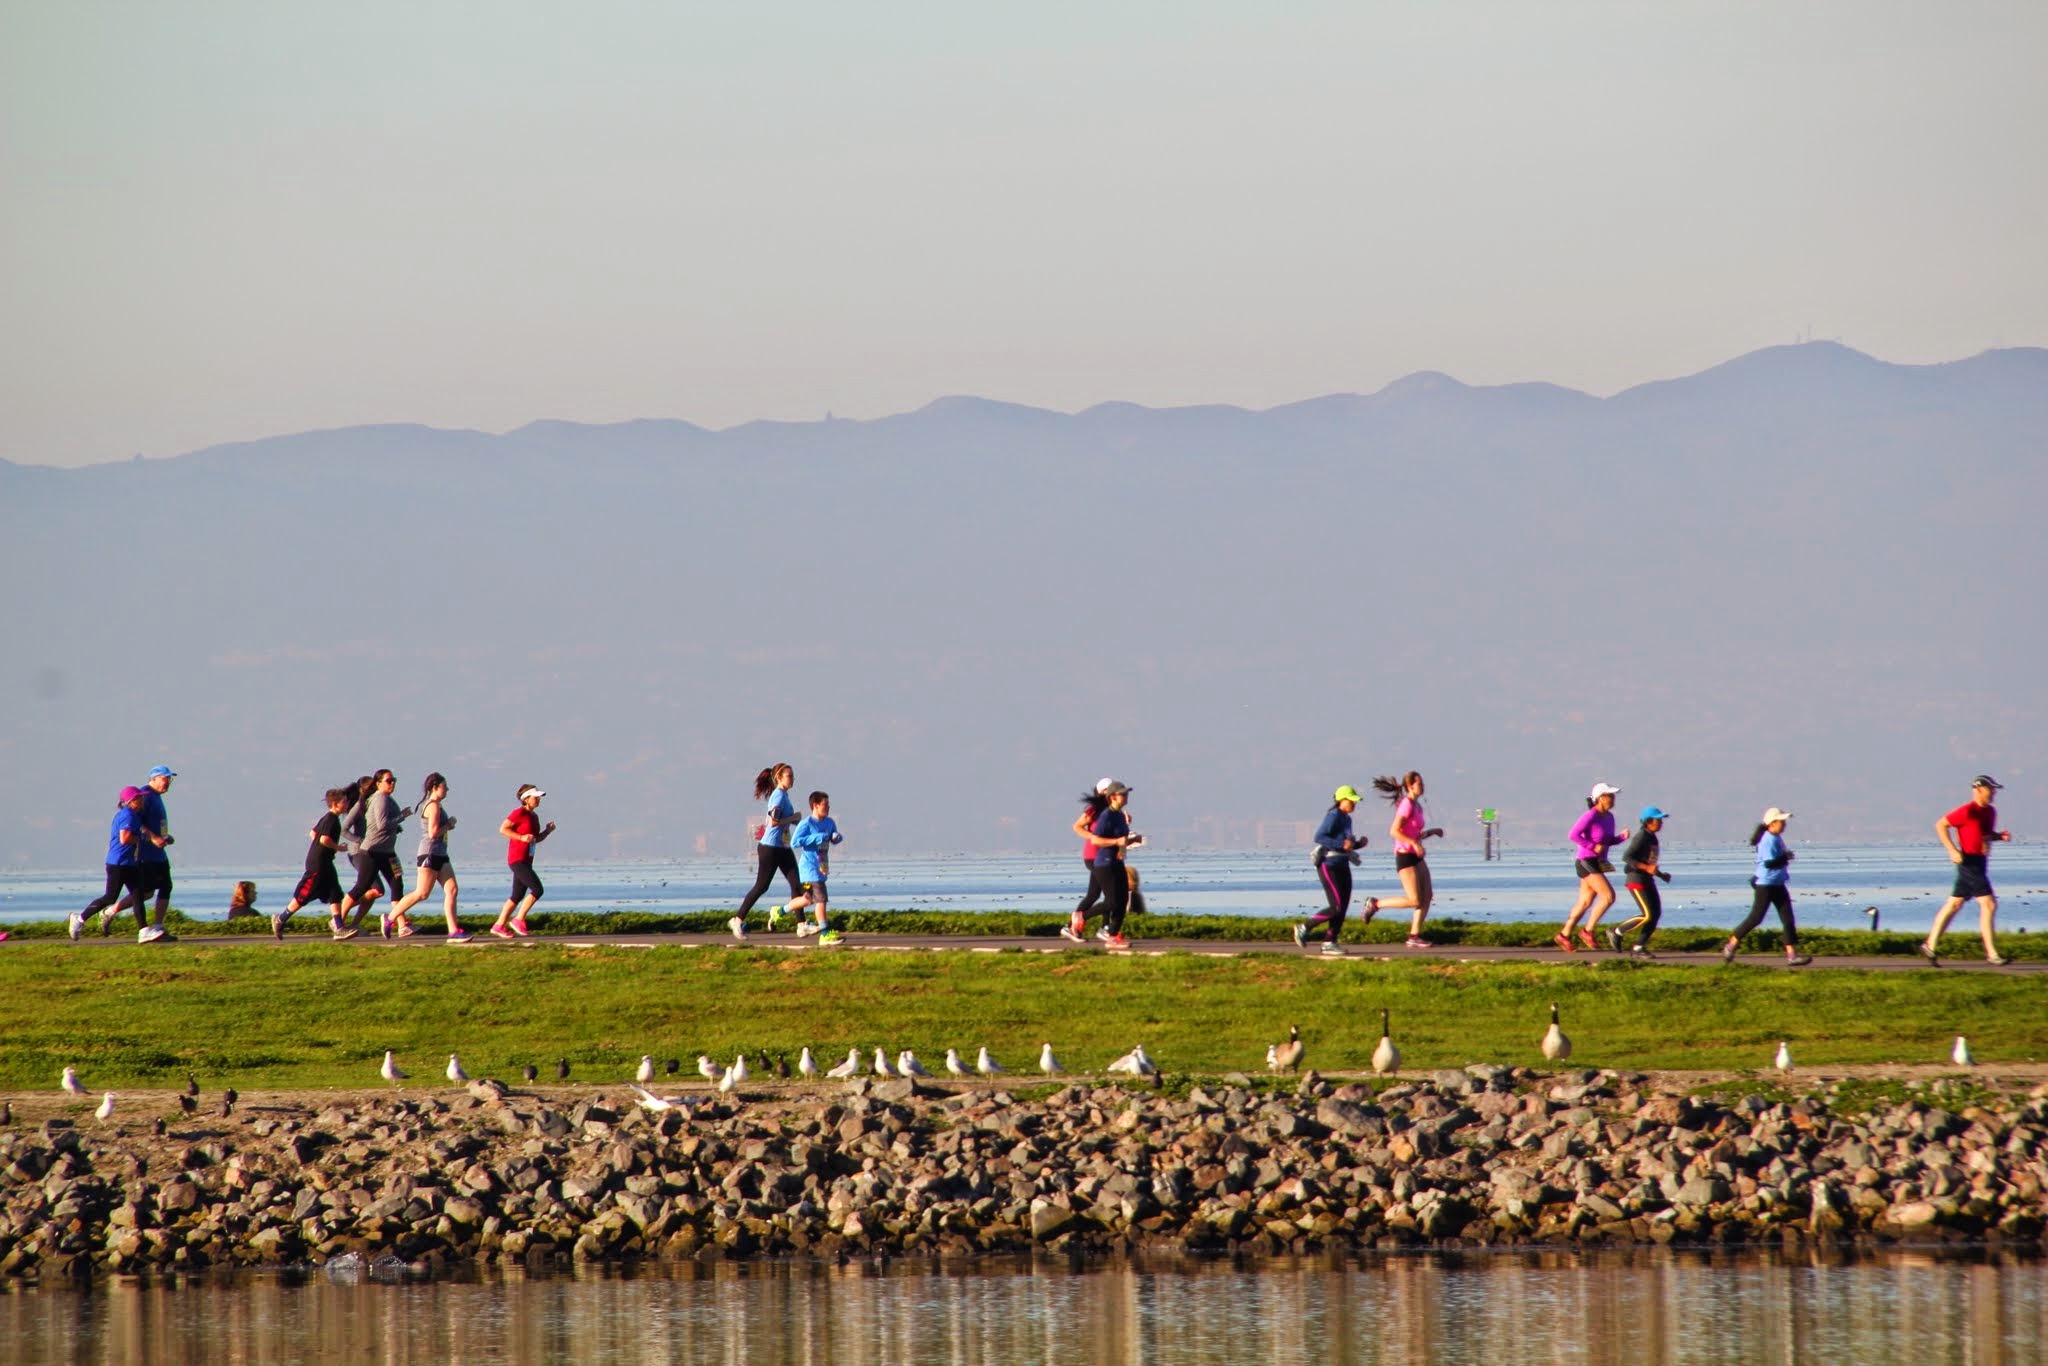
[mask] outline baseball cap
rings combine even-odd
[[[162,777],[176,777],[177,775],[170,767],[160,764],[150,769],[147,776],[151,779]]]
[[[524,784],[518,789],[517,798],[523,801],[527,796],[542,797],[547,795],[545,791],[537,786],[530,784]]]
[[[1762,823],[1766,825],[1781,821],[1787,821],[1792,818],[1792,813],[1774,806],[1766,810],[1761,819]]]
[[[133,786],[126,786],[121,790],[116,804],[124,805],[141,795],[143,789]]]
[[[1100,778],[1095,786],[1096,794],[1106,794],[1109,788],[1113,785],[1114,781],[1111,777]]]
[[[1617,795],[1622,790],[1617,787],[1600,781],[1591,788],[1590,797],[1596,799],[1603,795]]]
[[[1128,793],[1134,790],[1127,785],[1119,781],[1111,780],[1107,786],[1101,789],[1102,795],[1111,796],[1121,793]]]
[[[1642,808],[1638,819],[1642,821],[1668,819],[1669,813],[1656,806],[1652,805]]]
[[[1972,787],[1980,787],[1996,791],[2001,789],[2002,785],[1987,774],[1978,774],[1972,781]]]
[[[1333,800],[1338,801],[1348,801],[1357,802],[1362,801],[1361,795],[1355,787],[1348,784],[1337,788],[1334,793]]]

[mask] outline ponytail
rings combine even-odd
[[[1759,844],[1768,827],[1764,824],[1758,823],[1748,838],[1748,843],[1753,847]]]
[[[1411,770],[1398,779],[1390,776],[1375,777],[1371,783],[1372,788],[1382,796],[1391,804],[1397,804],[1405,795],[1406,787],[1422,780],[1419,772]]]
[[[754,796],[756,800],[765,799],[776,787],[776,775],[789,767],[786,763],[778,763],[762,768],[754,780]]]
[[[1097,791],[1089,791],[1080,800],[1092,815],[1099,816],[1108,806],[1108,798]]]
[[[424,781],[420,800],[417,806],[423,806],[430,800],[433,790],[438,786],[444,786],[446,782],[445,776],[435,771],[427,776]]]

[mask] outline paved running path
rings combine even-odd
[[[833,954],[850,950],[1003,952],[1016,951],[1049,954],[1108,953],[1098,942],[1081,945],[1050,936],[946,935],[849,932],[842,947],[825,947],[787,933],[755,932],[743,945],[728,934],[686,933],[654,934],[542,935],[523,940],[498,940],[484,932],[464,946],[449,946],[441,933],[422,932],[408,939],[382,940],[372,927],[349,943],[375,949],[429,949],[440,952],[533,950],[546,947],[578,949],[604,948],[705,947],[744,951],[758,947]],[[1552,947],[1440,945],[1426,950],[1390,944],[1346,945],[1345,960],[1384,962],[1423,959],[1454,962],[1578,963],[1607,961],[1617,956],[1606,952],[1565,953]],[[1131,954],[1156,956],[1171,952],[1227,957],[1255,954],[1280,954],[1324,960],[1319,945],[1301,947],[1286,941],[1231,941],[1134,939]],[[1808,968],[1788,969],[1780,952],[1743,953],[1737,965],[1796,971],[1856,969],[1887,971],[1926,970],[1925,961],[1913,956],[1819,956]],[[1959,957],[1942,959],[1941,970],[2048,976],[2048,961],[2024,961],[1997,968],[1986,965],[1974,941]],[[1699,953],[1659,953],[1654,961],[1661,966],[1721,967],[1719,951]],[[187,935],[175,942],[186,945],[264,944],[268,938],[249,935]],[[133,944],[133,936],[102,938],[89,932],[80,943]],[[294,935],[287,943],[326,942]]]

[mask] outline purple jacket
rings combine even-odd
[[[1615,823],[1611,812],[1602,811],[1595,807],[1587,810],[1571,828],[1569,837],[1580,859],[1593,860],[1605,858],[1608,850],[1615,841]]]

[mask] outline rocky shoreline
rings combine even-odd
[[[230,1266],[320,1265],[353,1256],[428,1274],[458,1262],[981,1254],[1152,1247],[1277,1252],[1342,1247],[1956,1240],[2037,1247],[2048,1222],[2048,1092],[1965,1105],[1942,1082],[1853,1119],[1835,1116],[1825,1090],[1792,1101],[1704,1099],[1638,1074],[1477,1066],[1370,1085],[1308,1075],[1277,1093],[1235,1076],[1171,1092],[1078,1081],[1038,1099],[982,1085],[956,1090],[900,1078],[735,1098],[696,1092],[661,1114],[629,1104],[630,1092],[531,1094],[480,1081],[462,1090],[313,1104],[247,1102],[163,1121],[49,1119],[0,1129],[0,1277],[34,1279]]]

